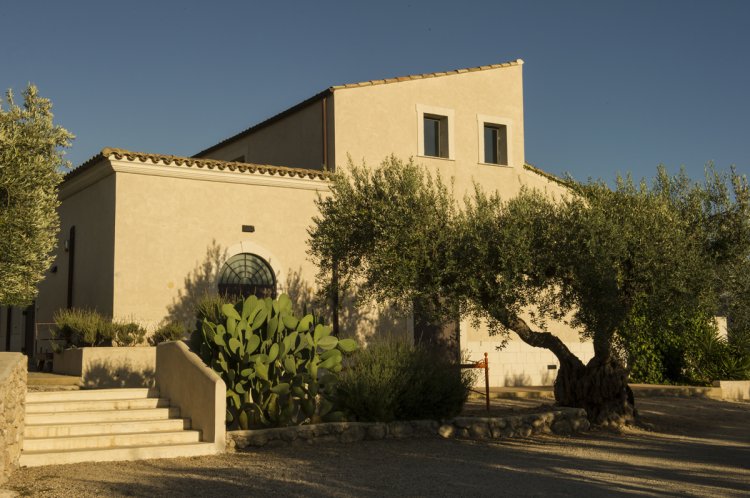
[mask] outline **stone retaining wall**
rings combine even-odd
[[[227,431],[227,451],[233,451],[256,447],[285,445],[290,444],[312,444],[316,442],[335,442],[346,443],[364,440],[374,440],[396,438],[421,437],[465,438],[478,439],[512,437],[526,437],[534,434],[551,433],[566,435],[588,430],[589,424],[584,409],[560,408],[552,411],[533,414],[501,417],[460,417],[441,423],[434,421],[413,421],[381,423],[347,422],[318,424],[258,430],[234,431]]]
[[[20,353],[0,353],[0,485],[6,482],[9,476],[18,466],[23,440],[25,409],[25,403],[27,379],[27,357]]]

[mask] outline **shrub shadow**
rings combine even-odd
[[[136,370],[125,364],[116,364],[99,360],[91,362],[82,376],[82,388],[87,389],[124,388],[155,387],[155,371],[150,368]]]

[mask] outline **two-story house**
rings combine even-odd
[[[138,320],[153,326],[166,318],[188,319],[194,302],[205,292],[248,290],[259,293],[285,292],[292,283],[308,291],[314,285],[316,270],[307,257],[307,230],[317,212],[314,201],[328,192],[327,174],[350,161],[375,165],[391,154],[404,159],[412,157],[431,171],[453,179],[456,196],[462,197],[477,182],[485,189],[511,198],[523,185],[560,194],[562,187],[525,165],[522,60],[487,66],[334,86],[269,119],[187,158],[107,149],[68,174],[61,187],[61,230],[56,262],[41,285],[37,302],[24,313],[3,309],[0,315],[0,343],[18,351],[34,327],[32,323],[49,323],[55,310],[66,307],[88,307],[110,316]],[[490,354],[491,385],[548,384],[554,380],[556,358],[548,351],[529,347],[515,338],[503,349],[495,349],[501,342],[467,321],[460,324],[460,346],[477,360],[485,351]],[[584,360],[592,355],[590,344],[581,343],[577,333],[560,323],[550,325]],[[384,323],[406,335],[414,333],[408,316]],[[388,311],[374,310],[374,316]]]

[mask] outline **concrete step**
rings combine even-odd
[[[34,392],[27,392],[26,399],[26,403],[65,401],[102,400],[125,399],[154,398],[159,396],[158,390],[145,388],[124,388],[120,389],[105,389],[66,391]]]
[[[25,425],[24,438],[45,438],[92,435],[155,432],[179,431],[191,428],[191,420],[186,418],[174,418],[170,419],[114,422],[63,424],[58,423],[39,425]]]
[[[48,465],[67,464],[83,462],[116,461],[184,457],[208,455],[217,453],[216,446],[212,443],[189,443],[182,444],[155,446],[138,446],[103,449],[90,449],[70,451],[22,451],[19,463],[21,467],[30,467]]]
[[[81,378],[78,376],[73,376],[56,374],[44,372],[35,372],[31,371],[28,372],[27,383],[28,386],[79,386],[81,383]]]
[[[39,451],[67,451],[100,448],[127,447],[134,447],[152,445],[167,445],[193,443],[200,443],[200,431],[190,430],[180,430],[169,432],[153,432],[122,434],[103,434],[82,436],[39,438],[25,438],[23,442],[23,449],[30,452]]]
[[[66,424],[108,422],[142,420],[160,420],[179,417],[180,411],[178,407],[163,408],[93,411],[47,413],[27,413],[25,423],[29,425],[46,424]]]
[[[32,403],[26,402],[26,414],[53,413],[57,416],[62,413],[73,412],[117,410],[145,409],[150,408],[162,408],[169,407],[169,400],[157,398],[143,398],[139,399],[87,400],[43,402],[36,402]]]

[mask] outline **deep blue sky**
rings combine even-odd
[[[524,66],[527,161],[553,173],[569,172],[581,180],[593,176],[611,180],[617,172],[632,171],[636,177],[652,176],[659,162],[675,171],[683,164],[691,175],[700,178],[707,160],[724,169],[733,163],[742,173],[750,173],[750,1],[654,1],[408,1],[345,2],[303,1],[120,2],[72,1],[4,1],[0,15],[0,89],[13,88],[18,95],[29,81],[54,102],[56,121],[78,136],[67,157],[77,165],[107,146],[189,156],[334,84],[483,65],[523,58]]]

